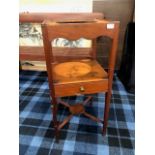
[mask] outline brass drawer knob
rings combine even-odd
[[[83,86],[81,86],[80,89],[81,92],[84,92],[85,90]]]

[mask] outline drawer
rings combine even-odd
[[[101,92],[106,92],[108,89],[108,79],[101,79],[101,80],[85,82],[75,83],[59,84],[55,84],[55,93],[56,97],[72,96],[76,95],[85,94],[91,94]]]

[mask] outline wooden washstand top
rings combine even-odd
[[[74,77],[78,77],[83,76],[91,72],[91,67],[87,64],[82,62],[72,61],[74,62],[69,62],[61,63],[55,66],[54,71],[57,75],[62,76],[67,78]]]
[[[52,65],[53,67],[54,78],[55,84],[70,83],[75,83],[81,81],[92,81],[101,80],[107,78],[107,73],[100,65],[97,61],[88,59],[84,59],[82,60],[78,60],[66,62],[60,63],[55,63]]]

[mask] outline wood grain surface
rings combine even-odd
[[[100,80],[106,78],[108,78],[107,72],[102,68],[98,62],[94,60],[85,59],[83,60],[75,61],[71,61],[63,63],[58,63],[56,62],[52,65],[53,69],[52,68],[53,72],[54,83],[58,84],[75,83],[85,81],[93,81]]]
[[[104,17],[103,13],[48,13],[38,12],[34,13],[28,12],[24,12],[26,13],[20,13],[19,16],[19,22],[23,23],[24,22],[38,23],[42,23],[45,20],[57,21],[61,21],[76,20],[74,19],[78,20],[82,20],[80,19],[91,21],[89,20],[96,19],[103,19]]]
[[[119,21],[96,20],[93,22],[85,22],[87,23],[82,22],[60,23],[49,21],[45,21],[42,25],[43,38],[45,55],[46,63],[48,74],[49,85],[50,91],[50,95],[52,98],[52,104],[54,105],[53,110],[53,116],[54,124],[57,124],[56,113],[57,115],[57,97],[69,96],[81,94],[91,94],[100,92],[104,92],[106,93],[105,97],[104,118],[103,134],[105,134],[108,123],[108,120],[110,105],[112,86],[116,58],[118,41],[119,27]],[[91,60],[83,60],[79,61],[75,60],[64,63],[59,63],[54,60],[52,49],[51,41],[58,37],[63,37],[72,40],[77,39],[82,37],[85,38],[90,39],[94,41],[92,56],[93,56]],[[98,63],[96,60],[95,39],[100,36],[104,36],[108,37],[112,39],[112,43],[111,48],[109,54],[109,63],[108,72],[106,73],[102,67]],[[85,115],[94,120],[98,122],[103,122],[89,114],[85,113]],[[67,123],[71,117],[71,115],[68,119],[64,120],[62,125]],[[60,127],[56,126],[56,131]],[[62,67],[65,66],[65,68]]]

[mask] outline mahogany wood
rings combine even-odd
[[[96,20],[93,22],[81,22],[61,23],[49,21],[45,21],[42,25],[43,38],[45,55],[48,74],[49,84],[51,97],[54,98],[53,103],[57,105],[56,97],[69,96],[80,94],[89,94],[101,92],[106,92],[104,119],[103,133],[105,134],[108,123],[108,119],[110,103],[111,95],[112,85],[114,70],[116,56],[119,27],[119,22],[115,21]],[[67,63],[70,67],[66,66],[66,63],[60,63],[55,61],[54,56],[52,51],[53,49],[51,43],[52,40],[59,37],[63,37],[71,40],[75,40],[83,37],[95,41],[98,36],[106,36],[112,38],[112,45],[111,50],[109,54],[109,68],[107,74],[104,69],[95,61],[95,54],[91,60],[69,61]],[[86,116],[97,122],[103,122],[103,121],[85,112],[81,105],[77,105],[76,109],[72,107],[71,113],[74,114],[82,113]],[[70,116],[62,122],[62,126],[70,120]],[[53,114],[56,118],[56,110]],[[96,46],[94,42],[94,50]],[[70,107],[69,105],[63,104],[66,106]],[[86,63],[84,65],[80,63]],[[66,67],[60,67],[61,65]],[[57,121],[54,118],[53,121]],[[56,130],[59,128],[58,125]],[[80,64],[78,66],[77,62]],[[68,68],[68,70],[65,69]]]
[[[66,107],[69,108],[70,106],[68,103],[61,100],[59,100],[58,103],[61,104]]]
[[[74,115],[80,114],[84,113],[85,110],[83,105],[79,103],[80,104],[76,104],[69,107],[70,112]]]
[[[90,101],[91,98],[92,100],[92,96],[88,96],[86,100],[82,103],[74,104],[75,105],[70,105],[67,103],[61,100],[59,100],[59,103],[63,105],[68,108],[69,108],[69,110],[71,114],[67,117],[64,119],[64,121],[59,124],[58,129],[59,130],[67,124],[73,116],[73,115],[77,115],[82,114],[91,119],[94,121],[98,122],[99,123],[103,123],[103,121],[96,117],[86,112],[84,106],[85,105]]]
[[[93,25],[92,22],[80,23],[82,22],[76,23],[60,23],[49,21],[44,21],[41,26],[48,25],[47,28],[49,40],[50,41],[54,40],[56,38],[65,38],[69,40],[76,40],[80,38],[93,39],[94,39],[100,36],[105,36],[109,37],[113,39],[115,35],[116,30],[119,24],[119,22],[115,21],[111,21],[111,22],[104,20],[97,20],[93,22]],[[114,28],[110,29],[107,28],[108,25],[106,24],[114,24]],[[93,34],[92,32],[93,30]]]
[[[105,98],[105,102],[104,117],[104,124],[103,133],[105,136],[106,132],[106,128],[108,124],[109,111],[110,107],[111,93],[112,89],[113,77],[115,67],[116,57],[118,44],[119,28],[119,24],[118,24],[114,34],[112,45],[111,52],[110,50],[109,57],[109,63],[108,76],[109,74],[108,82],[109,80],[108,85],[108,92],[106,92]]]
[[[60,125],[59,123],[58,130],[59,130],[68,123],[73,116],[72,114],[70,115],[66,118],[64,120]]]
[[[84,59],[80,60],[75,60],[69,61],[62,63],[57,62],[53,63],[51,67],[53,68],[53,73],[54,83],[57,84],[61,84],[81,82],[88,81],[93,81],[106,79],[108,77],[107,73],[100,65],[96,60]]]
[[[53,116],[53,120],[56,136],[57,138],[58,136],[58,128],[57,115],[56,117],[57,111],[57,103],[54,89],[53,80],[52,73],[52,69],[50,69],[48,68],[50,60],[50,55],[48,50],[51,49],[49,42],[46,41],[49,40],[48,35],[44,35],[43,37],[44,47],[45,53],[46,63],[48,76],[49,82],[50,93],[50,97],[52,97],[51,104],[53,105],[52,108]],[[46,32],[47,34],[46,29],[42,28],[43,33],[46,34]]]
[[[94,19],[103,19],[104,17],[105,16],[101,13],[44,13],[40,12],[39,14],[39,12],[35,13],[26,12],[24,13],[20,13],[19,16],[19,22],[23,23],[24,22],[38,23],[42,23],[45,20],[60,21],[77,20],[82,20],[80,19],[90,21]]]
[[[88,102],[89,104],[89,102],[92,98],[92,96],[88,96],[88,97],[83,103],[83,105],[86,105]]]
[[[86,94],[92,94],[98,92],[106,92],[108,89],[108,81],[106,78],[105,80],[95,81],[82,82],[76,83],[60,84],[60,85],[55,84],[55,93],[56,97],[72,96]],[[85,91],[81,91],[80,88],[83,87],[84,87]]]
[[[82,113],[87,117],[88,117],[94,121],[98,122],[99,123],[103,123],[103,121],[96,117],[86,112]]]

